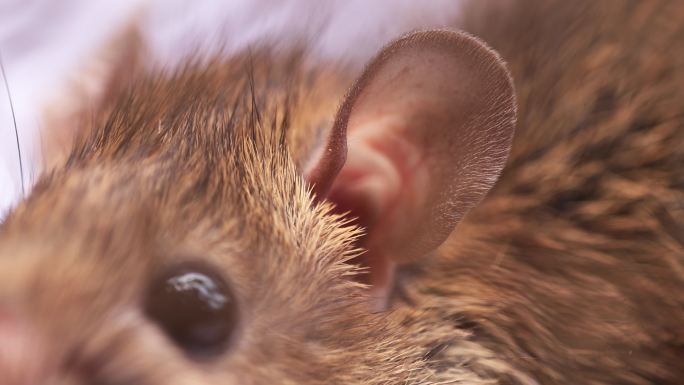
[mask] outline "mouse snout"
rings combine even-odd
[[[20,313],[0,304],[0,377],[2,385],[40,385],[46,383],[46,372],[44,350],[40,343],[40,339],[29,323]]]

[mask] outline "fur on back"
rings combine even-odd
[[[473,337],[542,384],[680,384],[684,376],[684,214],[684,40],[684,3],[668,1],[550,2],[515,1],[506,9],[486,8],[485,4],[471,4],[465,28],[489,42],[509,64],[516,86],[519,105],[518,127],[510,161],[498,184],[481,206],[472,211],[428,266],[417,266],[407,273],[413,303],[430,303],[433,316],[473,332]],[[504,383],[519,383],[505,376]],[[442,354],[449,355],[448,341]]]
[[[191,62],[174,73],[133,71],[97,109],[77,122],[83,128],[68,159],[45,176],[0,229],[0,252],[22,256],[21,274],[5,281],[5,287],[33,295],[29,311],[62,347],[53,357],[70,356],[65,370],[86,381],[158,383],[160,378],[187,384],[232,383],[348,384],[679,384],[684,376],[684,228],[684,114],[683,66],[684,6],[677,2],[563,2],[545,3],[517,1],[504,11],[473,2],[464,19],[464,28],[488,41],[509,64],[517,89],[520,122],[511,158],[497,186],[477,208],[472,210],[433,257],[401,270],[396,308],[388,314],[369,314],[361,288],[351,278],[359,271],[345,262],[359,254],[353,244],[360,231],[331,212],[330,204],[315,205],[299,172],[311,149],[318,144],[351,77],[342,70],[338,76],[306,67],[298,57],[276,59],[262,52],[245,53],[229,61]],[[250,320],[235,351],[210,369],[188,363],[140,317],[122,326],[105,316],[134,307],[151,272],[188,255],[203,256],[229,274]],[[84,285],[66,285],[80,277]]]

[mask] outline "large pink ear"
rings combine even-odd
[[[381,291],[391,283],[393,265],[426,255],[443,243],[466,212],[480,201],[496,181],[507,159],[514,131],[516,107],[513,85],[506,67],[497,54],[477,39],[466,34],[447,31],[429,31],[410,34],[385,47],[370,63],[350,91],[340,108],[323,155],[307,176],[318,197],[332,200],[341,211],[349,211],[368,230],[362,246],[368,249],[363,261],[371,268],[370,283]]]

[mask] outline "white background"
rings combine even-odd
[[[136,20],[141,27],[146,41],[159,62],[169,63],[196,47],[210,49],[221,41],[229,51],[267,39],[283,42],[297,42],[306,37],[314,54],[330,59],[363,62],[385,42],[411,29],[443,26],[454,21],[462,0],[218,0],[125,0],[107,1],[85,0],[0,0],[0,48],[14,104],[24,164],[24,175],[27,192],[39,174],[40,145],[41,129],[41,111],[46,103],[63,91],[68,80],[78,78],[78,70],[98,48],[105,45],[128,24]],[[4,85],[0,84],[0,217],[21,198],[19,165],[9,102]]]

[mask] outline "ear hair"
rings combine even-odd
[[[412,33],[385,47],[369,65],[351,89],[340,108],[322,157],[308,177],[316,193],[333,201],[343,210],[349,210],[369,232],[364,240],[369,266],[391,266],[391,263],[378,263],[378,258],[402,263],[427,254],[439,246],[449,235],[468,210],[479,202],[496,181],[506,161],[511,144],[515,125],[516,105],[512,80],[499,56],[480,41],[467,34],[440,30]]]

